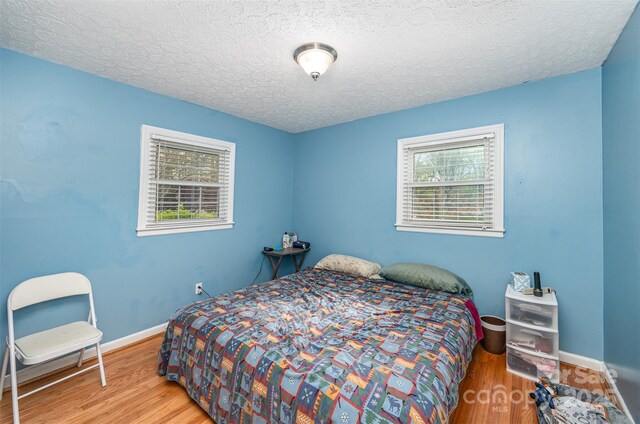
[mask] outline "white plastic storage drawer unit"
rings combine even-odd
[[[559,343],[558,320],[558,307],[555,293],[546,294],[542,297],[536,297],[532,295],[525,295],[516,291],[509,285],[505,293],[506,319],[507,370],[532,380],[537,380],[539,375],[545,375],[555,382],[559,381]]]

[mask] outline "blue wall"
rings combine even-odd
[[[541,271],[544,285],[555,287],[560,299],[561,350],[601,359],[603,355],[602,85],[600,68],[450,101],[387,114],[299,134],[289,134],[231,116],[5,50],[0,50],[2,65],[1,186],[0,296],[4,299],[17,283],[32,276],[71,270],[86,273],[94,282],[99,319],[107,341],[160,323],[177,308],[195,299],[192,285],[201,279],[212,294],[239,288],[251,281],[260,263],[260,247],[276,244],[283,230],[291,228],[314,245],[306,265],[333,251],[352,254],[387,264],[398,261],[421,261],[443,266],[466,278],[474,289],[482,313],[504,315],[504,289],[510,270]],[[505,123],[505,237],[501,239],[399,232],[395,230],[396,139],[491,124]],[[236,197],[236,227],[231,230],[141,238],[135,237],[139,159],[139,126],[144,123],[237,142]],[[5,310],[2,304],[0,337],[6,332]],[[36,310],[36,316],[44,317],[48,310]],[[269,276],[266,263],[261,280]],[[40,325],[23,323],[26,330]],[[55,314],[54,322],[68,317]],[[295,181],[291,184],[292,162]]]
[[[617,385],[636,421],[640,423],[640,176],[640,8],[636,8],[619,39],[612,50],[603,68],[603,128],[604,218],[604,358],[609,367],[615,370],[618,376]]]
[[[276,244],[284,231],[290,229],[292,209],[291,186],[292,135],[238,118],[6,50],[0,50],[1,70],[1,207],[0,340],[4,340],[6,329],[6,298],[15,285],[30,277],[72,270],[86,274],[93,283],[99,324],[107,341],[162,323],[178,308],[197,298],[193,293],[195,281],[203,281],[211,295],[246,286],[254,277],[260,264],[262,246]],[[142,123],[236,142],[235,228],[227,230],[138,238],[136,232],[139,173],[140,127]],[[86,319],[85,312],[73,301],[64,302],[70,312],[51,315],[51,307],[33,309],[33,320],[20,320],[22,330],[31,330],[75,318]],[[270,276],[266,262],[262,280]]]
[[[601,72],[600,68],[441,103],[378,116],[299,134],[295,143],[293,226],[304,239],[313,242],[310,263],[331,252],[350,254],[387,264],[400,261],[414,261],[434,264],[451,270],[466,279],[472,287],[481,313],[504,316],[504,290],[510,271],[542,272],[543,285],[555,288],[559,298],[561,350],[597,358],[603,358],[602,287],[603,273],[602,254]],[[497,123],[505,123],[505,235],[503,239],[401,232],[395,231],[396,159],[396,139]]]

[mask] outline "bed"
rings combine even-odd
[[[159,354],[158,374],[183,386],[191,397],[219,424],[280,422],[285,424],[318,422],[353,423],[445,423],[458,402],[457,388],[464,375],[477,339],[475,316],[467,306],[471,301],[465,296],[329,271],[310,268],[295,274],[186,306],[170,319]]]

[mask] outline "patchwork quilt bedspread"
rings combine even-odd
[[[474,319],[465,305],[468,297],[311,268],[299,273],[192,304],[179,310],[170,320],[159,354],[158,374],[182,385],[193,399],[219,424],[242,423],[383,423],[445,423],[458,400],[457,387],[464,375],[476,342]]]

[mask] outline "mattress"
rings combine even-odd
[[[385,423],[389,422],[444,423],[458,402],[458,386],[464,375],[477,339],[473,316],[465,304],[469,299],[464,296],[311,268],[292,275],[189,305],[181,309],[170,319],[159,354],[158,374],[183,386],[191,397],[219,424],[280,422],[285,424],[322,422],[351,423]]]

